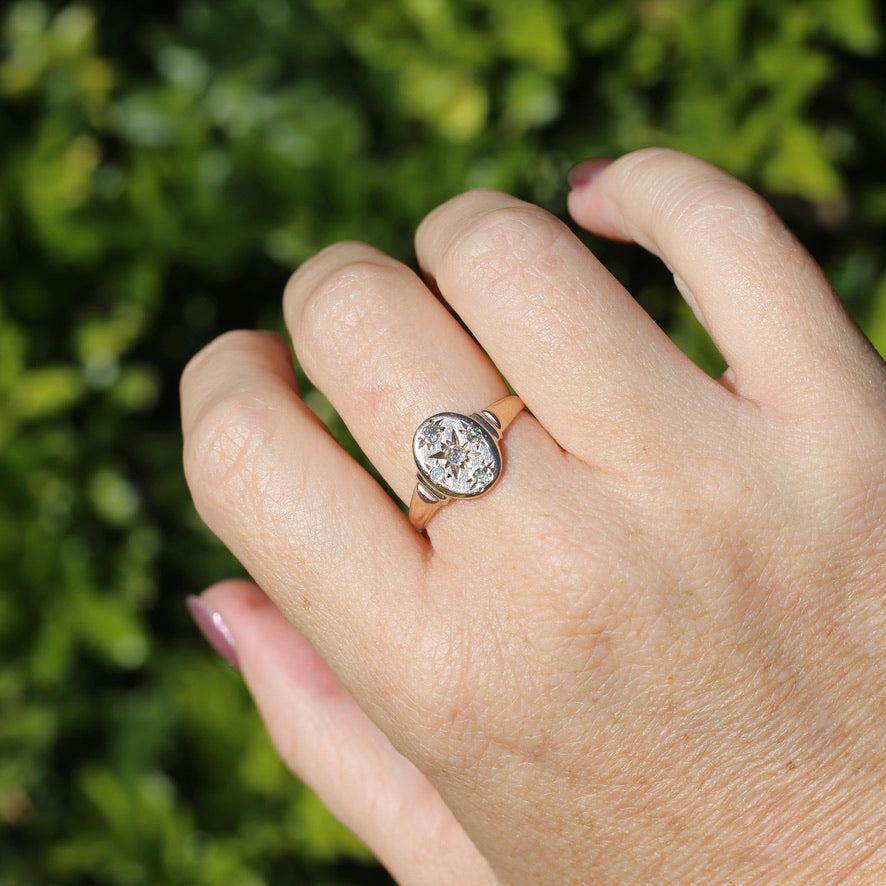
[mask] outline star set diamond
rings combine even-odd
[[[494,438],[476,419],[453,413],[442,413],[426,419],[416,431],[413,442],[413,454],[421,476],[430,487],[447,496],[466,498],[481,495],[494,485],[501,471],[501,456]]]

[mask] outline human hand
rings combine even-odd
[[[186,472],[198,511],[262,587],[231,581],[208,590],[196,608],[229,628],[241,669],[283,758],[404,883],[558,883],[870,882],[886,876],[886,674],[884,670],[886,543],[886,374],[883,363],[846,314],[817,266],[754,192],[699,160],[652,149],[623,157],[571,192],[569,208],[578,223],[602,236],[635,241],[662,257],[731,368],[714,381],[687,360],[564,224],[537,208],[496,192],[472,192],[445,203],[423,222],[416,237],[419,262],[489,357],[411,271],[365,244],[335,245],[300,267],[286,288],[284,311],[299,360],[402,502],[416,485],[409,442],[418,423],[436,411],[474,412],[508,393],[502,374],[527,404],[505,436],[506,467],[500,484],[484,499],[445,505],[422,536],[373,479],[341,450],[298,397],[287,346],[264,332],[225,334],[191,361],[182,382]]]

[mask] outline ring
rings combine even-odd
[[[438,413],[424,420],[415,432],[412,448],[419,477],[409,506],[409,520],[419,531],[424,530],[436,511],[451,499],[477,498],[491,491],[501,478],[503,463],[500,442],[505,430],[525,406],[519,397],[512,395],[497,401],[485,409],[470,416],[449,412]]]

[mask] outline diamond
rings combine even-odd
[[[467,452],[460,446],[456,445],[457,446],[451,446],[447,452],[447,457],[451,465],[458,467],[462,465],[467,460],[468,456]]]
[[[473,482],[479,487],[485,488],[490,485],[494,478],[494,474],[491,468],[486,466],[482,466],[475,471],[473,477]]]
[[[465,438],[470,443],[478,443],[483,439],[484,433],[482,429],[477,424],[473,424],[465,430]]]
[[[442,428],[435,423],[429,420],[422,425],[421,434],[428,445],[435,446],[441,438],[442,434]]]

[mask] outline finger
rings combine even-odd
[[[645,450],[654,451],[660,445],[689,445],[693,426],[708,419],[723,391],[677,350],[660,329],[562,222],[539,208],[495,191],[477,191],[455,198],[432,212],[420,226],[415,241],[420,263],[541,422],[564,448],[594,463],[613,460],[634,464]]]
[[[300,363],[313,382],[330,398],[361,447],[403,502],[409,501],[417,481],[412,453],[412,436],[423,419],[445,410],[468,414],[482,409],[509,393],[503,379],[486,355],[410,269],[365,244],[348,243],[329,248],[301,267],[288,282],[284,298],[285,316]],[[470,504],[454,503],[441,511],[430,528],[438,552],[444,538],[457,536],[460,545],[472,527],[489,521],[484,508],[502,495],[502,483],[486,497]],[[517,418],[504,441],[509,453],[520,451],[520,459],[542,458],[539,453],[557,447],[526,413]],[[516,448],[510,448],[516,432],[524,437]]]
[[[397,751],[364,712],[307,641],[284,617],[259,587],[244,581],[227,581],[210,588],[199,599],[203,612],[196,615],[223,624],[236,650],[237,662],[276,748],[286,765],[313,789],[332,813],[369,846],[400,884],[492,883],[488,865],[425,777]]]
[[[857,380],[870,374],[874,356],[817,265],[761,197],[741,183],[699,159],[668,150],[650,149],[632,153],[599,170],[585,185],[574,188],[569,197],[569,210],[578,223],[599,235],[636,242],[660,256],[673,271],[679,287],[730,366],[732,387],[752,399],[791,407],[831,388],[822,382],[822,372]]]
[[[398,637],[409,637],[420,616],[427,619],[422,603],[425,544],[374,480],[337,445],[296,394],[288,347],[277,337],[262,333],[238,332],[223,336],[198,355],[182,375],[182,400],[186,477],[200,515],[325,657],[351,689],[380,717],[390,716],[404,689],[397,679],[404,669],[390,665],[398,656]],[[380,654],[380,638],[386,638]]]

